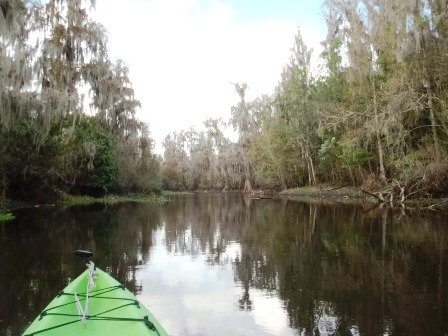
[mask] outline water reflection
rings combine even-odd
[[[138,293],[141,300],[154,312],[173,335],[408,335],[442,335],[448,332],[448,290],[445,278],[448,258],[446,217],[432,214],[414,213],[409,216],[389,209],[373,208],[369,205],[317,204],[278,200],[248,200],[237,194],[211,194],[178,197],[163,207],[131,204],[109,207],[102,206],[66,209],[26,209],[18,212],[14,222],[0,224],[0,290],[5,294],[0,309],[0,335],[18,335],[62,287],[84,267],[72,258],[72,251],[80,247],[94,250],[96,263]]]

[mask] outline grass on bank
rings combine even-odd
[[[101,198],[97,198],[89,196],[77,196],[69,195],[63,200],[60,202],[64,205],[72,206],[81,205],[88,205],[97,203],[102,204],[112,205],[114,204],[131,202],[138,203],[165,204],[169,199],[163,195],[149,194],[128,194],[126,195],[109,195]]]
[[[163,196],[169,197],[168,196],[185,195],[193,195],[194,193],[190,191],[169,191],[167,190],[162,192]]]
[[[15,219],[15,216],[11,213],[1,213],[0,211],[0,222],[5,221],[9,221]]]

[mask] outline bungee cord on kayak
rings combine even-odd
[[[87,286],[86,293],[86,300],[84,309],[83,309],[78,296],[77,293],[74,294],[78,311],[78,313],[81,317],[81,321],[85,324],[87,323],[87,319],[86,316],[88,315],[89,303],[89,293],[95,286],[95,281],[97,276],[94,263],[92,261],[88,261],[86,265],[89,269]]]
[[[47,335],[58,335],[63,332],[66,336],[77,335],[113,335],[106,330],[113,330],[118,335],[128,334],[133,327],[136,331],[133,335],[153,335],[164,336],[168,335],[161,325],[156,321],[152,315],[123,284],[119,283],[106,273],[96,268],[93,262],[88,260],[93,254],[87,251],[75,251],[76,255],[86,259],[86,265],[88,269],[64,289],[56,297],[29,327],[23,336],[32,336],[40,334]],[[96,322],[114,323],[114,326],[98,325]],[[86,288],[85,292],[79,292],[80,288]],[[53,333],[55,329],[60,330],[57,334]],[[93,325],[88,321],[95,321]],[[67,327],[71,330],[66,332]]]
[[[140,309],[140,305],[139,301],[129,298],[122,298],[110,296],[102,296],[103,294],[111,292],[118,289],[124,290],[125,286],[122,284],[97,291],[92,291],[90,297],[92,299],[100,299],[111,300],[128,301],[128,303],[120,305],[94,315],[72,314],[54,313],[50,312],[64,306],[76,304],[76,306],[81,305],[81,301],[87,300],[89,297],[89,293],[68,293],[63,291],[58,294],[58,297],[65,295],[75,297],[75,300],[71,302],[44,310],[40,315],[39,320],[47,316],[62,316],[77,317],[78,319],[48,328],[37,331],[31,334],[26,334],[23,336],[31,336],[68,325],[69,324],[77,322],[85,318],[86,322],[83,324],[87,324],[87,320],[98,321],[129,321],[142,322],[150,329],[156,332],[160,335],[153,323],[152,323],[146,315],[142,319],[132,318],[126,318],[103,316],[102,315],[121,308],[132,305],[136,306]],[[87,313],[87,308],[82,311]],[[81,297],[81,299],[77,299],[77,297]]]

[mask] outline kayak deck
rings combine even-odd
[[[89,269],[84,272],[64,289],[43,311],[28,328],[23,335],[28,336],[40,335],[45,336],[54,336],[59,335],[70,336],[75,335],[84,336],[93,335],[98,336],[131,335],[136,336],[145,335],[150,336],[154,335],[167,336],[168,334],[147,308],[138,301],[134,294],[105,272],[96,268],[97,277],[95,283],[95,287],[88,293],[88,299],[86,293],[89,277]],[[77,306],[86,307],[86,300],[88,300],[86,320],[84,322]]]

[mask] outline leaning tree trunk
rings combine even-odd
[[[308,166],[309,173],[310,177],[310,183],[311,185],[315,185],[316,183],[316,176],[314,168],[314,165],[311,157],[309,154],[309,152],[307,152]]]
[[[316,183],[316,176],[313,162],[312,157],[311,157],[309,148],[306,142],[301,142],[299,139],[299,145],[301,146],[302,154],[302,158],[304,158],[306,163],[308,174],[308,178],[310,186],[311,185],[315,185]]]

